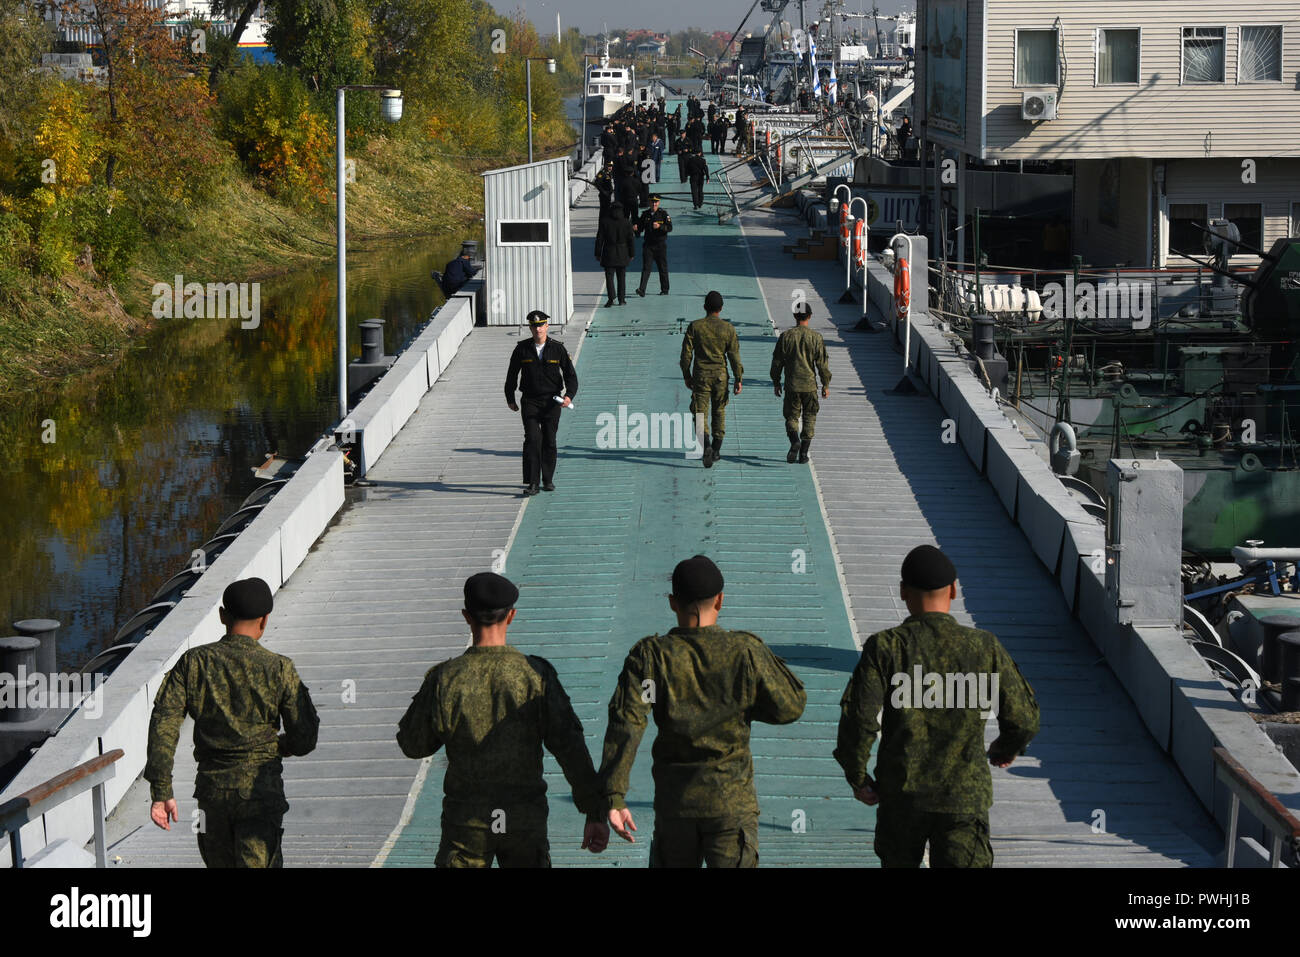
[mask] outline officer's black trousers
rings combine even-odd
[[[525,434],[523,450],[523,482],[528,485],[552,482],[557,460],[556,436],[562,408],[553,398],[535,399],[523,397],[520,405]]]
[[[617,301],[622,302],[626,300],[626,267],[605,267],[607,302]]]
[[[669,289],[669,282],[668,265],[666,251],[666,242],[655,243],[645,242],[643,246],[643,266],[639,289],[641,293],[645,292],[651,273],[652,262],[657,266],[661,291],[666,293]]]
[[[703,205],[703,178],[692,177],[691,182],[691,192],[693,205],[698,208]]]

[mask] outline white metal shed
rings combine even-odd
[[[570,159],[558,158],[483,173],[486,234],[485,268],[488,325],[521,325],[530,311],[539,309],[551,317],[552,325],[566,324],[573,311],[568,180]]]

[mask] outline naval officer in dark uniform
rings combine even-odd
[[[526,317],[532,333],[531,339],[518,343],[511,356],[505,387],[506,402],[512,411],[521,411],[515,399],[515,391],[522,390],[522,415],[525,434],[523,450],[523,478],[526,496],[554,490],[553,476],[557,460],[556,436],[562,407],[571,407],[578,385],[576,371],[567,350],[560,341],[547,338],[549,316],[536,309]]]
[[[660,283],[660,295],[667,295],[669,291],[669,277],[666,248],[667,242],[667,235],[672,229],[671,216],[660,207],[660,196],[656,194],[650,197],[651,206],[632,228],[640,234],[643,241],[643,267],[640,285],[636,291],[638,296],[644,297],[651,272],[652,263],[657,266]]]

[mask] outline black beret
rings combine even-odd
[[[530,325],[539,325],[547,323],[550,317],[540,310],[535,310],[527,314],[526,322]]]
[[[272,611],[273,601],[271,590],[265,581],[259,578],[250,578],[233,582],[223,592],[222,605],[230,618],[237,621],[246,621],[258,619]]]
[[[955,567],[943,552],[931,545],[923,545],[915,548],[907,555],[902,565],[901,576],[904,585],[922,591],[934,591],[951,585],[957,578]]]
[[[720,312],[723,306],[724,302],[722,295],[716,291],[710,291],[706,296],[704,306],[706,313],[715,313]]]
[[[489,572],[474,574],[465,581],[464,592],[466,609],[471,612],[488,611],[512,608],[516,604],[519,592],[516,586],[503,576]]]
[[[677,564],[673,572],[672,579],[673,594],[679,602],[690,603],[715,596],[723,591],[724,583],[722,574],[714,562],[702,555],[698,555]]]

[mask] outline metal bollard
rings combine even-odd
[[[58,670],[57,659],[57,633],[61,625],[59,621],[50,619],[30,619],[13,622],[13,627],[17,635],[33,637],[41,642],[36,658],[36,667],[39,672],[49,675],[55,674]]]
[[[1282,711],[1300,711],[1300,699],[1295,696],[1300,687],[1300,631],[1289,631],[1277,637],[1276,644],[1278,653],[1279,679],[1282,686]]]
[[[990,315],[976,315],[973,320],[974,338],[973,342],[975,355],[982,360],[992,360],[996,354],[996,349],[994,333],[995,321]]]
[[[40,709],[26,707],[29,688],[36,673],[36,658],[40,643],[36,638],[28,636],[12,636],[0,638],[0,686],[7,686],[0,689],[0,722],[13,723],[29,721],[40,716]]]
[[[366,364],[380,363],[384,355],[383,332],[383,319],[368,319],[360,323],[362,346],[361,363]]]
[[[1283,634],[1297,629],[1300,625],[1300,618],[1288,615],[1271,615],[1258,619],[1265,632],[1258,656],[1258,670],[1263,681],[1273,683],[1280,682],[1280,657],[1278,651],[1278,638]]]
[[[1281,706],[1283,712],[1293,712],[1300,711],[1300,677],[1294,677],[1285,680],[1282,685]]]

